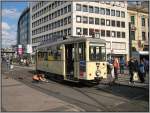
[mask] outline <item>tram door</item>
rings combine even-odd
[[[65,69],[66,73],[66,78],[69,79],[74,79],[74,65],[75,55],[74,50],[75,52],[74,48],[74,44],[66,44],[65,47],[65,65],[66,71]]]

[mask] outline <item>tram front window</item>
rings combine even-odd
[[[89,51],[89,57],[90,61],[105,61],[106,59],[106,55],[105,46],[102,46],[98,44],[93,45],[95,44],[90,44]]]

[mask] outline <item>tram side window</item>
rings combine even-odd
[[[41,53],[39,51],[38,53],[38,58],[42,57],[41,56]]]
[[[50,48],[49,49],[49,54],[48,59],[51,60],[61,60],[61,51],[60,46],[54,46]]]
[[[48,59],[48,52],[44,52],[44,60],[47,61]]]
[[[97,46],[90,46],[89,51],[89,55],[90,61],[104,61],[105,59],[105,47]]]
[[[81,60],[85,60],[86,59],[85,56],[86,52],[85,54],[85,43],[79,43],[79,52],[78,50],[79,54],[79,58],[80,62]]]
[[[101,60],[104,61],[106,60],[106,52],[105,47],[101,47]]]

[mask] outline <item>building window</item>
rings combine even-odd
[[[76,4],[76,11],[81,11],[81,4]]]
[[[116,32],[114,31],[112,31],[111,34],[112,37],[116,37]]]
[[[106,9],[106,15],[110,15],[110,9]]]
[[[68,5],[68,12],[71,12],[71,5]]]
[[[108,29],[106,32],[106,36],[109,37],[110,37],[110,31]]]
[[[120,38],[121,37],[121,33],[119,32],[117,32],[117,38]]]
[[[146,41],[144,40],[146,40],[145,32],[142,32],[142,40]]]
[[[111,26],[114,26],[115,28],[115,20],[112,20],[111,22]]]
[[[121,22],[121,27],[124,28],[125,28],[125,22]]]
[[[71,16],[69,16],[68,19],[68,24],[72,23],[71,22]]]
[[[110,26],[110,20],[107,19],[106,22],[106,26]]]
[[[105,19],[101,19],[101,25],[105,25]]]
[[[67,25],[67,18],[68,17],[64,18],[64,25]]]
[[[133,31],[131,31],[131,40],[135,40],[135,32]]]
[[[122,38],[125,38],[125,32],[122,32]]]
[[[99,7],[95,7],[95,13],[99,14]]]
[[[71,35],[71,28],[68,28],[68,35]]]
[[[111,16],[115,16],[115,10],[111,10]]]
[[[120,27],[120,21],[117,21],[117,27]]]
[[[121,17],[125,18],[125,12],[121,11]]]
[[[105,30],[101,30],[101,36],[104,37],[105,37]]]
[[[89,24],[94,24],[94,18],[90,17],[89,18]]]
[[[83,23],[84,23],[88,24],[88,17],[83,16]]]
[[[77,35],[81,35],[81,28],[77,27],[76,29],[76,33]]]
[[[91,37],[94,33],[94,29],[89,29],[89,34]]]
[[[94,9],[93,6],[89,6],[89,11],[90,13],[94,13]]]
[[[67,29],[65,29],[64,32],[64,36],[67,36]]]
[[[95,18],[95,24],[98,25],[99,25],[99,18]]]
[[[83,5],[83,12],[88,12],[88,7],[85,5]]]
[[[61,26],[63,26],[64,22],[62,18],[61,21]]]
[[[134,26],[135,22],[135,17],[133,16],[131,16],[131,24],[133,24]]]
[[[57,12],[58,17],[59,16],[60,16],[61,13],[59,9]]]
[[[67,13],[67,7],[68,6],[64,7],[64,14]]]
[[[120,11],[116,11],[116,16],[119,17],[120,17]]]
[[[103,15],[105,15],[105,9],[104,8],[100,8],[100,13]]]
[[[143,17],[141,18],[142,22],[142,26],[145,26],[145,18]]]
[[[81,16],[76,16],[76,22],[81,23]]]
[[[83,35],[88,35],[88,29],[87,28],[83,28]]]

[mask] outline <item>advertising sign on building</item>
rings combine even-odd
[[[21,55],[23,54],[23,50],[22,45],[18,45],[18,54]]]
[[[27,46],[27,53],[32,53],[32,46],[33,45],[29,44]]]

